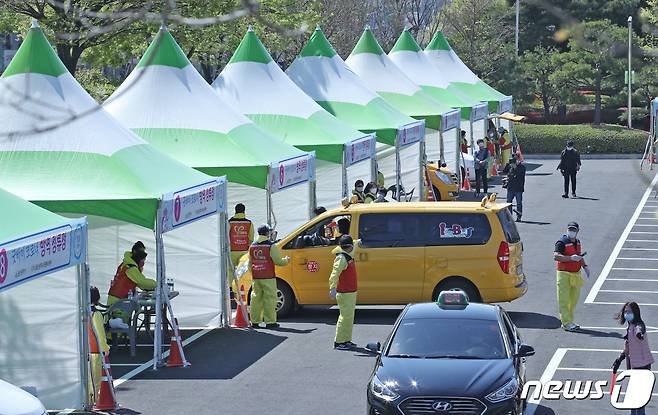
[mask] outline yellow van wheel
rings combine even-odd
[[[471,302],[481,302],[481,296],[478,289],[472,282],[465,278],[461,277],[450,277],[441,281],[435,288],[432,295],[432,301],[437,301],[440,292],[449,290],[454,289],[459,289],[465,292]]]
[[[295,309],[295,305],[296,301],[295,296],[292,290],[287,283],[277,278],[277,317],[285,317],[291,314]]]

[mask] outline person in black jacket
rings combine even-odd
[[[525,180],[526,168],[518,154],[513,154],[511,161],[503,168],[503,173],[507,175],[507,202],[511,204],[515,198],[516,200],[516,221],[520,223],[522,219],[523,203],[523,197]],[[512,212],[512,204],[508,207]]]
[[[581,166],[581,161],[579,152],[574,147],[574,142],[570,139],[567,143],[566,148],[561,153],[560,164],[559,162],[558,168],[564,177],[564,191],[563,198],[568,198],[569,190],[569,182],[571,182],[572,197],[576,199],[576,175]]]
[[[489,150],[486,147],[483,139],[477,139],[478,150],[474,154],[474,158],[476,182],[476,192],[475,196],[477,199],[480,195],[480,191],[481,185],[485,194],[488,194],[488,182],[487,178],[488,160],[490,156]]]

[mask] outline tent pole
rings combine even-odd
[[[400,147],[398,138],[396,137],[395,147],[396,161],[396,198],[398,202],[400,201],[401,197],[400,198],[401,178],[401,166]]]
[[[92,405],[89,392],[89,361],[90,357],[89,342],[89,333],[87,328],[89,323],[90,315],[90,286],[88,269],[88,265],[85,258],[85,262],[78,264],[76,268],[78,284],[79,317],[81,322],[79,329],[79,343],[82,392],[83,396],[81,401],[85,410],[90,410]]]
[[[316,181],[316,179],[312,179],[314,180],[309,180],[308,184],[310,185],[308,186],[309,192],[309,219],[313,218],[315,214],[315,210],[317,207]]]
[[[268,180],[268,181],[266,189],[266,216],[267,224],[272,227],[272,200],[271,183],[269,179]],[[271,167],[268,167],[268,173],[267,178],[271,177]]]
[[[376,156],[376,151],[375,154],[371,157],[370,161],[371,169],[371,182],[375,182],[377,181],[378,171],[378,164]]]
[[[439,166],[445,159],[444,140],[443,134],[443,130],[442,127],[439,131]]]
[[[348,178],[346,162],[346,150],[344,150],[343,159],[341,166],[342,168],[342,198],[347,198],[348,196]]]
[[[225,207],[224,210],[220,211],[218,218],[218,231],[220,254],[219,262],[220,272],[220,306],[221,314],[220,327],[225,328],[230,326],[231,311],[230,304],[230,285],[228,269],[228,260],[230,256],[228,241],[228,232],[227,225],[228,217]],[[225,202],[223,206],[227,206]]]
[[[455,173],[458,179],[458,185],[460,188],[463,181],[461,171],[461,142],[460,144],[461,138],[461,128],[456,128],[456,138],[455,167]]]
[[[157,370],[159,365],[162,363],[162,339],[161,335],[162,315],[162,284],[163,276],[160,240],[161,241],[161,220],[156,220],[155,233],[156,265],[155,314],[156,318],[154,330],[154,335],[153,370]],[[162,201],[160,201],[158,207],[159,212],[162,208]],[[155,216],[159,218],[160,214]]]
[[[488,120],[489,120],[488,116],[483,119],[483,124],[484,130],[483,128],[484,134],[484,136],[487,137],[488,135]]]
[[[470,145],[471,153],[473,156],[475,152],[474,141],[474,133],[473,128],[474,124],[473,119],[473,117],[472,113],[471,116],[469,120],[470,140]]]
[[[419,163],[418,180],[419,178],[418,187],[419,191],[418,193],[419,197],[419,201],[423,200],[424,191],[425,175],[424,170],[426,165],[426,161],[425,142],[423,137],[419,143]]]

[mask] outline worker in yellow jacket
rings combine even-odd
[[[117,268],[114,278],[109,288],[107,305],[110,306],[119,301],[128,298],[128,294],[137,287],[143,290],[154,290],[157,284],[156,280],[148,278],[142,273],[147,255],[144,244],[140,241],[137,241],[130,251],[124,253],[124,260]],[[122,313],[115,313],[115,316],[123,318],[126,323],[129,316],[122,315]]]
[[[94,404],[97,400],[99,395],[102,373],[103,358],[101,352],[107,353],[109,349],[107,342],[104,326],[104,318],[101,312],[97,309],[100,299],[100,293],[97,287],[90,287],[91,308],[92,312],[88,324],[89,349],[90,357],[90,370],[89,389],[90,401]]]
[[[334,342],[334,348],[338,350],[348,350],[357,346],[352,341],[353,324],[357,297],[357,272],[353,256],[354,250],[354,242],[351,236],[347,235],[342,235],[339,241],[339,246],[332,251],[335,257],[331,274],[329,278],[330,297],[336,300],[339,307],[340,313],[336,325],[336,332]]]

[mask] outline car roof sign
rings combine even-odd
[[[467,294],[463,290],[457,289],[453,289],[446,291],[441,291],[438,297],[437,304],[441,306],[465,306],[469,304],[469,300]]]

